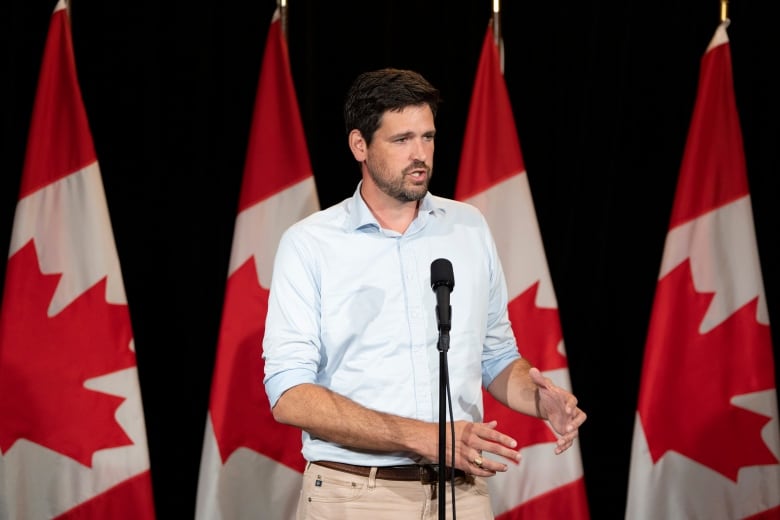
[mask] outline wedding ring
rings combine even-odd
[[[473,462],[473,464],[481,468],[483,464],[483,460],[480,456],[476,456]]]

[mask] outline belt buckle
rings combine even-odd
[[[420,470],[420,482],[423,484],[430,484],[438,482],[438,465],[423,464],[419,466]]]

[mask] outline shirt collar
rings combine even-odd
[[[363,182],[362,179],[358,184],[354,193],[347,205],[348,212],[347,227],[351,230],[356,230],[368,228],[372,228],[376,230],[380,229],[379,224],[368,207],[360,194],[360,190]],[[422,227],[429,218],[436,213],[444,213],[445,209],[441,203],[442,199],[433,195],[429,191],[421,201],[417,217],[415,220],[417,225],[412,227]]]

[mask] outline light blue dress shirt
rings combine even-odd
[[[371,409],[430,422],[438,423],[440,350],[435,295],[430,283],[430,265],[437,257],[451,260],[455,284],[450,296],[451,310],[450,344],[447,355],[454,419],[481,422],[483,415],[482,390],[519,355],[507,312],[507,293],[503,272],[489,227],[479,210],[468,204],[427,194],[420,204],[418,215],[404,234],[382,228],[361,198],[359,185],[352,197],[295,223],[282,236],[275,257],[263,347],[265,389],[272,407],[287,389],[306,382],[321,385]],[[387,466],[419,462],[414,454],[353,451],[302,432],[303,456],[308,461],[327,460],[370,466]]]

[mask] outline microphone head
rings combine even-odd
[[[450,261],[444,258],[440,258],[433,261],[431,265],[431,286],[434,291],[440,286],[446,286],[451,291],[454,289],[454,277],[452,265]]]

